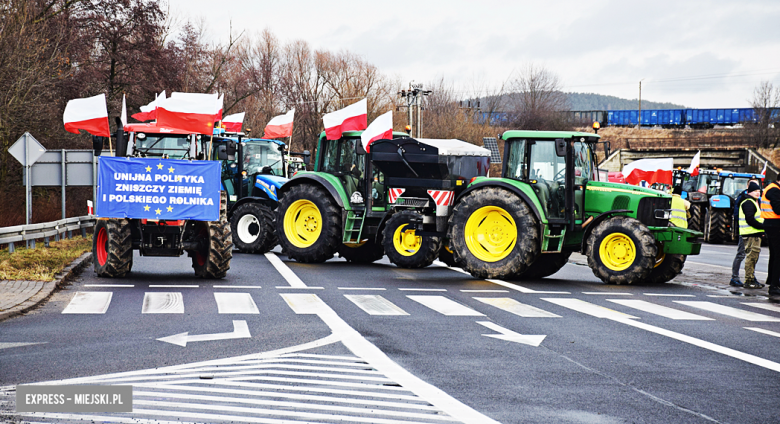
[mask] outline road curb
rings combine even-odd
[[[38,292],[26,300],[10,309],[0,313],[0,322],[11,317],[22,314],[36,307],[50,297],[55,290],[69,280],[77,275],[92,262],[92,252],[85,252],[62,270],[62,272],[56,275],[54,281],[46,282]]]

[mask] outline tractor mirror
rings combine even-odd
[[[563,139],[556,139],[555,142],[556,155],[560,157],[565,157],[566,155],[567,142]]]
[[[304,150],[303,153],[302,159],[304,164],[307,165],[311,162],[310,161],[311,154],[309,150]]]
[[[94,156],[99,156],[101,155],[104,143],[104,138],[100,136],[94,136],[93,134],[92,138],[94,154]]]
[[[226,149],[227,159],[230,160],[235,160],[235,155],[237,150],[237,146],[235,141],[229,140],[226,145]]]
[[[121,118],[117,117],[115,119],[116,127],[117,127],[115,136],[116,140],[116,157],[123,157],[127,156],[127,140],[125,136],[123,125]]]
[[[217,146],[217,159],[220,160],[227,160],[228,158],[227,147],[225,144],[221,144]]]

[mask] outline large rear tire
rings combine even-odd
[[[660,284],[669,282],[682,272],[687,255],[662,254],[662,250],[657,257],[655,265],[647,279],[646,282],[652,284]]]
[[[553,253],[541,254],[524,273],[512,277],[515,279],[524,280],[528,280],[544,278],[552,275],[559,271],[568,261],[568,260],[572,252],[562,252],[558,253]]]
[[[692,203],[689,211],[690,211],[691,216],[688,220],[688,228],[697,231],[703,231],[704,209],[704,204],[700,203]]]
[[[394,264],[403,268],[422,268],[431,265],[438,256],[441,248],[441,238],[433,236],[420,236],[416,234],[415,230],[410,228],[413,222],[421,222],[423,218],[413,211],[403,211],[395,214],[388,220],[384,228],[382,244],[389,260]]]
[[[192,259],[192,266],[197,277],[211,279],[220,279],[225,277],[227,272],[230,268],[233,247],[231,227],[223,210],[218,221],[212,221],[196,223],[198,235],[203,246],[200,250],[191,253]]]
[[[372,263],[380,259],[384,256],[384,251],[382,245],[378,244],[373,241],[365,241],[365,242],[355,246],[342,244],[338,250],[339,256],[350,262],[359,263]]]
[[[236,208],[232,216],[230,221],[234,244],[239,251],[246,253],[265,253],[271,250],[278,242],[275,231],[273,211],[267,206],[260,203],[244,203]]]
[[[709,242],[715,244],[720,244],[726,242],[729,238],[729,232],[727,228],[727,224],[729,217],[728,211],[725,210],[711,209],[709,215]]]
[[[540,247],[538,222],[530,209],[523,200],[508,190],[495,187],[489,187],[471,191],[457,203],[450,218],[449,239],[455,262],[476,278],[503,278],[524,273],[531,265],[539,254]]]
[[[301,184],[291,188],[281,199],[276,214],[276,230],[280,245],[287,256],[299,262],[306,263],[320,263],[332,258],[342,244],[342,231],[341,212],[328,192],[316,186],[308,184]]]
[[[656,261],[658,247],[652,234],[646,226],[635,219],[623,216],[615,216],[600,223],[593,231],[588,239],[586,251],[589,266],[597,277],[607,284],[629,284],[646,280],[652,271]]]
[[[125,276],[131,271],[133,258],[132,247],[132,237],[130,219],[99,219],[95,227],[93,237],[93,262],[95,271],[99,277],[120,278]]]

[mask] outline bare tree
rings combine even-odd
[[[510,81],[510,88],[513,92],[509,97],[512,125],[520,129],[533,129],[537,130],[560,129],[565,125],[562,112],[569,109],[568,101],[566,95],[561,91],[562,85],[558,76],[544,67],[534,64],[528,64],[519,71]]]
[[[757,117],[757,122],[753,125],[752,132],[758,147],[769,147],[776,148],[780,139],[778,133],[780,129],[778,123],[780,103],[780,87],[775,87],[770,81],[763,81],[754,89],[753,96],[750,102]]]

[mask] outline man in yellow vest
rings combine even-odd
[[[776,180],[767,186],[763,193],[760,206],[761,210],[761,216],[764,220],[764,227],[769,247],[769,258],[767,283],[769,286],[769,295],[780,296],[780,174],[778,174]]]
[[[689,215],[690,202],[681,198],[682,191],[681,187],[674,187],[672,193],[671,212],[671,216],[670,220],[673,225],[680,228],[688,228],[687,219]]]
[[[764,285],[758,282],[755,277],[755,266],[759,258],[761,247],[761,240],[764,230],[763,219],[756,199],[760,199],[761,193],[760,185],[752,181],[748,186],[746,199],[741,202],[739,209],[738,221],[739,235],[744,239],[744,246],[746,254],[745,267],[745,279],[744,288],[754,289],[764,287]]]

